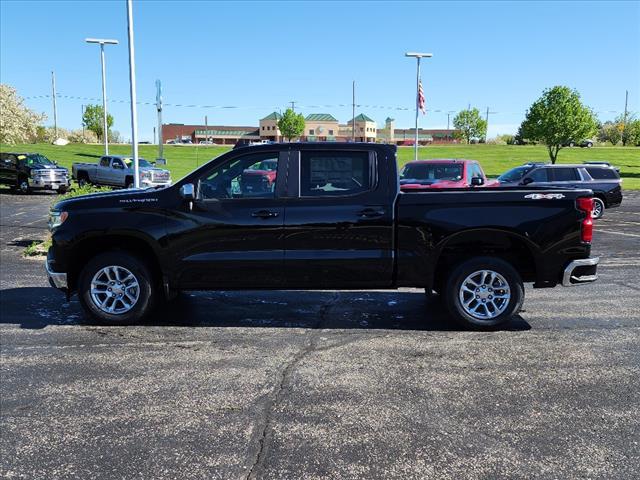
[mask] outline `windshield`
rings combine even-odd
[[[271,160],[265,160],[255,164],[248,168],[250,170],[269,171],[273,171],[277,170],[277,160],[273,159],[269,159]]]
[[[528,166],[519,166],[521,167],[516,167],[506,172],[498,177],[498,181],[503,182],[517,182],[521,180],[525,174],[529,172],[532,167]]]
[[[153,165],[145,159],[141,158],[138,159],[139,164],[139,168],[143,168],[144,167],[149,168],[153,168]],[[134,167],[133,163],[133,159],[129,158],[122,158],[122,160],[125,165],[128,169],[133,169]]]
[[[25,156],[23,154],[17,158],[20,160],[24,160],[25,165],[30,167],[36,165],[48,165],[55,166],[55,163],[51,161],[43,155],[39,154],[29,154]]]
[[[407,164],[402,171],[400,177],[401,180],[415,179],[416,180],[450,180],[454,181],[461,180],[463,175],[463,164],[439,164],[417,163],[415,164]]]

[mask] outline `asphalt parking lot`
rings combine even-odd
[[[484,479],[503,478],[640,478],[640,193],[627,192],[623,205],[595,223],[594,254],[601,257],[599,282],[587,286],[526,291],[525,311],[504,330],[488,333],[461,331],[449,324],[443,311],[416,290],[370,292],[204,292],[184,295],[144,326],[108,327],[85,324],[77,300],[66,303],[60,293],[48,287],[41,260],[20,258],[23,247],[46,234],[46,214],[52,195],[15,196],[2,189],[0,199],[1,478],[275,478],[279,479],[346,478]]]

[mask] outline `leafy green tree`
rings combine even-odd
[[[556,86],[544,91],[541,97],[531,105],[521,126],[523,137],[541,142],[546,144],[551,162],[555,164],[560,149],[571,142],[577,142],[590,137],[596,132],[597,126],[596,119],[592,111],[581,103],[580,96],[577,91],[564,86]]]
[[[463,138],[468,144],[474,138],[486,137],[487,123],[480,115],[480,111],[476,108],[468,110],[463,110],[458,113],[453,120],[453,124],[456,130],[455,135],[458,138]]]
[[[598,140],[602,142],[609,142],[613,145],[618,144],[622,138],[623,124],[619,124],[613,121],[606,121],[600,126],[598,134]]]
[[[634,122],[637,122],[636,116],[632,113],[627,113],[626,117],[622,114],[617,116],[614,121],[618,126],[621,136],[622,145],[625,146],[628,144],[635,145],[632,138],[631,138],[633,130],[628,127],[634,124]]]
[[[6,84],[0,84],[0,143],[6,143],[10,144],[23,143],[36,140],[38,133],[38,128],[45,118],[45,114],[39,114],[29,109],[23,105],[23,99],[17,93],[16,89]]]
[[[297,114],[289,107],[277,123],[279,129],[283,136],[290,142],[292,138],[299,137],[304,132],[305,122],[303,114]]]
[[[104,111],[102,106],[98,105],[86,105],[83,117],[83,125],[89,130],[95,133],[99,139],[103,139],[103,125],[104,121],[103,119]],[[107,113],[107,129],[110,130],[113,125],[114,120],[111,114]]]
[[[631,121],[627,121],[624,137],[626,137],[627,144],[636,146],[640,146],[640,120],[636,119]]]

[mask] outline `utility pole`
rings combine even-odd
[[[54,126],[55,140],[59,139],[58,138],[57,119],[57,110],[56,91],[55,76],[55,72],[53,71],[51,72],[52,80],[52,92],[53,104]]]
[[[209,140],[208,127],[208,118],[206,114],[204,118],[205,122],[205,140],[207,141]]]
[[[355,142],[355,81],[354,79],[352,86],[352,142]]]
[[[490,112],[489,106],[488,108],[487,106],[486,112],[486,118],[485,116],[486,125],[485,140],[485,144],[488,138],[488,122],[489,114],[494,114],[498,112]]]
[[[288,103],[292,104],[291,105],[292,111],[296,112],[295,111],[295,103],[297,103],[296,101],[292,101]]]
[[[163,146],[162,119],[162,99],[161,84],[160,80],[156,80],[156,87],[157,91],[156,100],[156,104],[158,124],[158,158],[163,160]]]
[[[627,111],[628,103],[628,90],[626,90],[625,93],[625,104],[623,121],[623,125],[622,138],[623,145],[624,147],[626,142],[625,138],[627,121],[628,109]]]
[[[447,130],[451,129],[450,128],[450,114],[455,113],[455,111],[448,111],[447,114]]]
[[[136,87],[135,60],[133,21],[132,0],[126,0],[127,14],[128,45],[129,55],[129,75],[130,91],[131,113],[132,141],[132,153],[134,165],[134,187],[139,189],[140,183],[140,179],[138,153],[137,109]]]
[[[153,130],[153,142],[155,145],[156,141],[156,128],[154,125]]]
[[[81,105],[81,118],[82,130],[82,134],[83,142],[85,139],[85,132],[84,113],[84,105]]]

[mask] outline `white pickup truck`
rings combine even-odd
[[[124,156],[109,155],[107,156],[102,156],[97,164],[76,162],[72,164],[72,178],[76,180],[80,186],[87,184],[114,186],[129,188],[134,186],[134,167],[132,158]],[[143,158],[139,158],[140,186],[144,188],[148,187],[163,186],[171,185],[170,171],[158,168]]]

